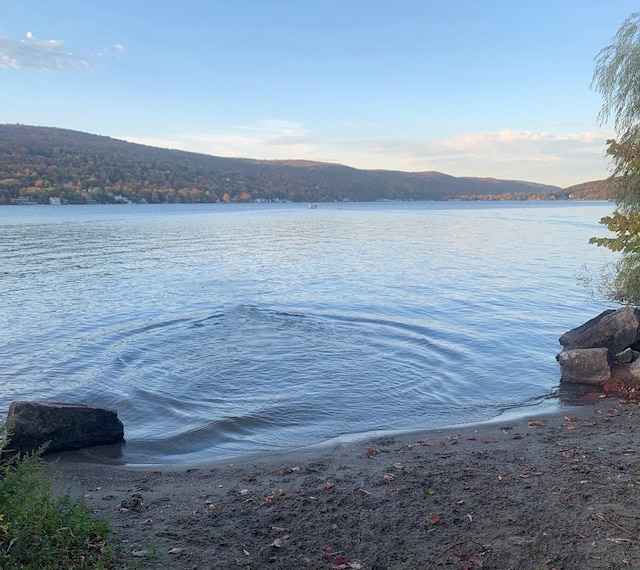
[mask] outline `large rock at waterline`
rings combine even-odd
[[[22,453],[36,450],[44,444],[48,444],[45,452],[72,450],[98,445],[118,443],[124,440],[124,428],[115,410],[78,404],[35,401],[16,401],[11,403],[7,419],[11,433],[8,447],[10,452],[18,452]]]
[[[632,307],[624,307],[615,311],[606,311],[583,325],[565,333],[558,339],[565,349],[607,348],[614,355],[636,344],[640,338],[640,312]]]
[[[561,376],[561,380],[567,382],[600,386],[604,385],[611,376],[611,367],[608,348],[591,348],[589,349],[574,349],[566,350],[557,355],[557,359],[560,365]]]

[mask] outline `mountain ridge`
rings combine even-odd
[[[222,157],[174,149],[159,148],[69,129],[9,124],[0,124],[0,205],[25,202],[47,203],[51,196],[70,203],[129,201],[142,202],[288,201],[305,202],[338,201],[512,199],[567,199],[568,193],[560,187],[527,181],[490,178],[457,177],[435,171],[409,172],[393,170],[364,170],[340,164],[297,159],[273,160]]]

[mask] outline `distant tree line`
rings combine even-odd
[[[458,178],[435,172],[413,173],[378,170],[360,170],[340,165],[305,161],[267,161],[219,157],[134,144],[106,137],[62,129],[19,125],[0,125],[0,205],[26,202],[47,203],[52,196],[66,203],[112,203],[124,201],[156,203],[187,203],[273,201],[315,202],[334,201],[489,199],[567,199],[570,193],[558,187],[519,181],[509,181],[486,178]]]

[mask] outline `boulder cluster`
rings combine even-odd
[[[625,390],[634,389],[640,385],[640,312],[637,308],[624,307],[617,310],[608,310],[582,325],[563,334],[559,340],[564,349],[556,357],[560,365],[561,381],[604,387],[612,383]]]

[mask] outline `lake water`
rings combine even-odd
[[[0,411],[5,414],[12,399],[39,399],[81,402],[117,408],[127,433],[120,460],[131,463],[194,462],[266,450],[293,448],[380,430],[410,430],[488,420],[510,409],[527,415],[558,403],[558,336],[607,308],[589,299],[575,277],[585,263],[595,272],[609,260],[602,249],[588,244],[589,237],[606,233],[597,221],[614,207],[604,202],[478,203],[429,203],[321,204],[315,210],[299,204],[202,205],[41,206],[0,208]]]

